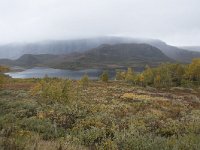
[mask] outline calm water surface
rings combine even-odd
[[[5,73],[8,75],[12,77],[13,78],[42,78],[46,75],[50,77],[59,77],[63,78],[76,79],[76,80],[81,78],[84,74],[86,74],[88,75],[90,79],[98,79],[101,74],[103,71],[99,69],[95,69],[77,70],[68,70],[56,69],[50,68],[38,67],[34,67],[36,68],[28,69],[23,71],[17,72],[13,72]],[[110,76],[114,76],[114,71],[109,71]]]

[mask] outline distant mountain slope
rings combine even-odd
[[[60,58],[60,56],[47,54],[34,55],[30,54],[24,54],[24,55],[20,57],[21,58],[15,60],[5,59],[0,59],[0,64],[4,65],[13,66],[20,66],[30,68],[30,67],[41,66],[48,66],[53,63],[54,64],[55,62],[53,61],[58,61],[56,60]]]
[[[195,58],[200,57],[200,52],[185,50],[187,49],[182,49],[177,47],[168,45],[165,43],[156,42],[154,43],[148,43],[158,48],[165,54],[169,57],[173,59],[182,63],[190,63],[194,57]]]
[[[13,60],[1,59],[0,64],[15,66],[29,67],[40,66],[46,66],[56,68],[71,69],[94,68],[115,68],[130,67],[128,66],[135,67],[144,68],[145,65],[156,66],[163,62],[172,62],[173,60],[168,57],[164,54],[158,49],[150,45],[146,44],[121,44],[111,45],[105,44],[107,45],[102,45],[96,48],[80,53],[74,53],[66,55],[49,55],[45,54],[39,55],[26,54],[22,56],[17,60]]]
[[[200,52],[200,46],[183,46],[179,48],[190,50],[191,51],[195,51]]]
[[[143,67],[148,64],[148,65],[155,66],[161,63],[162,62],[170,62],[174,61],[165,55],[158,49],[150,45],[146,44],[122,44],[110,45],[106,44],[79,54],[74,55],[74,59],[69,60],[69,59],[61,63],[56,67],[61,68],[92,68],[96,67],[101,68],[111,68],[130,67],[128,66],[135,67]]]
[[[114,37],[99,37],[97,38],[92,38],[69,40],[61,40],[49,41],[33,43],[17,44],[9,44],[0,46],[0,58],[3,58],[16,59],[25,54],[57,54],[55,55],[64,54],[68,54],[74,52],[82,52],[90,49],[95,48],[103,44],[114,44],[128,42],[129,40],[128,38]]]
[[[189,51],[187,50],[172,46],[168,45],[164,42],[159,40],[151,39],[139,39],[135,38],[119,37],[98,37],[96,38],[80,39],[70,40],[66,40],[50,41],[34,43],[26,44],[11,44],[0,46],[0,58],[3,58],[16,59],[25,54],[35,54],[33,55],[42,54],[65,55],[76,52],[84,52],[90,49],[96,48],[97,47],[103,44],[107,44],[114,45],[112,44],[131,43],[136,43],[140,44],[145,43],[153,46],[158,48],[159,49],[166,55],[171,58],[180,62],[187,63],[191,62],[192,58],[200,57],[200,52]]]

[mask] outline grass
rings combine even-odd
[[[15,79],[8,79],[11,80],[4,84],[0,92],[0,149],[19,149],[58,150],[67,149],[76,150],[85,149],[130,150],[162,150],[160,149],[169,150],[173,149],[182,150],[196,150],[200,149],[200,89],[187,90],[167,89],[154,89],[136,86],[121,81],[111,81],[107,83],[98,81],[90,81],[86,86],[81,87],[79,81],[73,81],[67,82],[60,79],[29,79],[23,80]],[[65,95],[62,95],[62,91],[65,91]]]

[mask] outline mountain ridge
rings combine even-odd
[[[200,46],[182,46],[178,48],[187,49],[193,51],[200,52]]]
[[[105,44],[101,45],[96,48],[91,49],[84,52],[79,52],[73,53],[66,55],[58,55],[44,54],[38,55],[26,54],[15,60],[4,60],[0,60],[0,63],[4,63],[11,66],[16,65],[24,67],[30,67],[43,66],[55,68],[66,69],[71,69],[94,68],[112,68],[135,67],[139,67],[143,68],[147,65],[156,66],[163,62],[173,62],[173,60],[167,56],[157,48],[147,44],[124,43],[122,44],[113,44],[115,45]]]
[[[145,43],[153,46],[159,49],[166,55],[172,59],[176,60],[182,63],[187,63],[191,62],[192,59],[196,57],[200,57],[200,52],[190,51],[183,48],[181,48],[169,45],[164,42],[160,40],[154,39],[140,39],[136,38],[120,37],[107,36],[107,37],[85,38],[85,39],[63,40],[58,40],[33,43],[23,44],[13,44],[0,46],[0,58],[5,58],[16,59],[23,55],[24,54],[45,54],[62,55],[66,55],[75,52],[83,52],[97,47],[103,44],[109,44],[132,43],[139,43],[137,44]]]

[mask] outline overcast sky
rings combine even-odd
[[[29,42],[53,39],[66,39],[98,36],[111,35],[151,38],[163,40],[170,44],[177,45],[200,45],[200,0],[0,0],[0,43],[3,44],[13,42]]]

